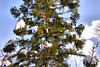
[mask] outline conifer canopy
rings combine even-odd
[[[20,28],[16,30],[14,30],[14,33],[20,37],[16,39],[12,44],[5,47],[4,48],[3,50],[4,52],[9,54],[9,57],[15,62],[12,62],[10,66],[20,66],[31,67],[32,65],[36,67],[68,67],[70,66],[68,62],[67,61],[70,55],[85,56],[77,51],[79,50],[80,48],[81,50],[84,45],[84,40],[81,40],[79,37],[81,36],[83,29],[84,31],[84,27],[82,24],[78,26],[76,23],[80,16],[78,12],[79,2],[79,0],[23,0],[23,3],[19,8],[15,7],[15,6],[10,9],[11,13],[14,17],[14,18],[18,18],[19,20],[23,20],[25,23],[25,27]],[[10,55],[13,51],[16,51],[16,53],[12,55]],[[70,47],[71,46],[73,46],[73,48]],[[64,32],[67,31],[67,33]],[[16,61],[13,60],[17,59],[16,60]],[[69,47],[65,47],[68,46],[69,46]],[[5,49],[6,48],[8,49]],[[16,59],[13,59],[14,58]]]

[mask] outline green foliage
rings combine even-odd
[[[73,40],[76,40],[76,36],[77,35],[73,34]]]
[[[19,60],[27,58],[25,57],[27,56],[23,53],[18,53],[18,57],[16,58]]]
[[[57,53],[57,45],[55,44],[54,43],[53,47],[50,48],[50,53],[51,57],[53,55],[54,57]]]
[[[27,33],[26,28],[25,26],[24,28],[16,30],[13,30],[14,33],[19,36],[26,35],[26,31]]]
[[[15,6],[10,9],[10,10],[13,16],[16,18],[20,16],[20,12]]]
[[[84,44],[84,41],[78,40],[76,40],[75,43],[76,48],[78,48],[82,49]]]
[[[70,48],[66,48],[66,45],[74,43],[75,49],[82,49],[84,43],[85,42],[76,38],[79,36],[80,36],[84,28],[84,26],[82,24],[78,26],[75,26],[77,21],[79,18],[78,10],[79,4],[79,0],[78,0],[74,4],[72,0],[23,0],[24,3],[23,3],[18,10],[15,6],[11,8],[11,14],[16,18],[20,18],[24,20],[27,27],[16,30],[14,30],[14,32],[16,35],[24,37],[24,35],[30,35],[32,36],[28,39],[24,39],[24,38],[16,40],[17,46],[19,46],[21,51],[21,49],[27,49],[27,55],[24,54],[19,51],[18,51],[16,55],[13,56],[17,56],[18,62],[17,60],[15,64],[14,62],[14,66],[18,66],[21,62],[26,61],[27,61],[27,64],[23,64],[24,66],[28,66],[32,64],[33,64],[37,67],[41,67],[44,66],[48,67],[49,64],[49,66],[62,67],[68,67],[69,65],[69,64],[65,62],[68,61],[64,59],[66,59],[70,56],[68,55],[74,55],[83,56],[82,54],[78,53],[76,52],[78,51],[73,50]],[[69,19],[69,23],[64,20],[66,19],[62,16],[65,14],[67,14],[67,12],[69,12],[70,15],[71,13],[70,17],[65,17]],[[34,26],[38,26],[38,28],[37,32],[32,33],[32,27]],[[69,33],[73,32],[77,32],[78,34],[79,35],[73,34],[71,35],[67,33],[66,35],[65,32],[67,29],[69,32]],[[68,11],[63,13],[63,9],[66,7],[68,7]],[[48,48],[46,43],[52,44],[53,45],[49,47]],[[8,49],[6,46],[7,50],[11,50],[10,46]],[[63,38],[61,37],[65,35],[67,37]],[[42,46],[40,45],[43,44]],[[62,11],[60,11],[61,9]],[[61,12],[58,12],[59,11]],[[74,28],[75,27],[77,28]]]
[[[6,44],[6,45],[3,49],[4,52],[11,53],[13,51],[15,51],[15,47],[16,47],[14,43],[15,42],[10,42],[13,40],[9,40]]]
[[[32,0],[23,0],[23,1],[28,3],[29,2]]]
[[[92,64],[87,61],[83,62],[83,64],[87,67],[96,67],[98,64],[98,59],[95,60],[97,61],[96,64]]]
[[[85,27],[81,24],[79,26],[75,28],[76,31],[79,36],[81,36],[82,32],[83,31]]]

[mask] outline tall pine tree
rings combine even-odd
[[[15,40],[10,40],[6,43],[8,44],[3,48],[3,51],[8,54],[9,54],[8,61],[10,58],[11,64],[10,66],[21,66],[30,67],[30,65],[32,65],[36,67],[68,67],[69,65],[67,61],[70,55],[84,56],[80,53],[78,53],[78,50],[83,48],[84,43],[85,42],[78,37],[80,37],[83,30],[84,30],[84,26],[82,24],[78,26],[76,25],[78,18],[79,20],[80,15],[78,14],[79,0],[23,0],[23,4],[22,5],[21,4],[19,9],[15,7],[15,6],[10,9],[11,13],[15,18],[19,18],[20,21],[16,24],[14,31],[14,32],[16,35],[22,37]],[[14,54],[11,53],[15,51],[17,52]],[[67,47],[69,46],[74,46],[72,47]],[[13,55],[10,55],[11,54]]]

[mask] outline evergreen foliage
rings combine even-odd
[[[4,52],[9,54],[10,53],[17,49],[16,47],[20,47],[18,51],[14,54],[9,57],[10,58],[16,57],[16,62],[13,62],[12,65],[16,67],[17,66],[24,66],[28,67],[33,64],[36,67],[44,67],[42,66],[49,67],[68,67],[70,66],[67,62],[69,55],[73,55],[84,56],[83,54],[77,52],[80,48],[81,50],[84,44],[84,41],[78,38],[81,36],[84,27],[82,24],[78,26],[76,25],[78,18],[79,20],[80,15],[78,14],[79,0],[76,0],[76,2],[72,2],[75,0],[23,0],[23,4],[22,5],[21,4],[19,9],[15,7],[15,6],[10,9],[12,15],[16,18],[23,19],[26,25],[24,28],[21,28],[17,30],[14,30],[14,33],[18,36],[23,37],[20,39],[16,39],[12,44],[5,47],[4,48],[3,50]],[[74,48],[66,48],[66,44],[67,46],[70,42],[70,44],[74,43]],[[33,32],[32,31],[32,27],[35,27],[33,26],[38,26],[37,31]],[[69,33],[76,32],[76,34],[69,34],[64,32],[66,31],[67,29]],[[27,51],[26,54],[20,51],[24,49],[28,50]],[[29,37],[25,38],[24,39],[25,35],[31,35],[30,39]],[[48,47],[47,45],[50,45],[51,43],[52,45]],[[17,45],[15,45],[13,47],[13,43]],[[64,16],[65,14],[66,16],[66,17]],[[63,37],[64,35],[65,37],[65,38]]]

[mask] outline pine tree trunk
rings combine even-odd
[[[45,67],[48,67],[48,63],[47,61]]]

